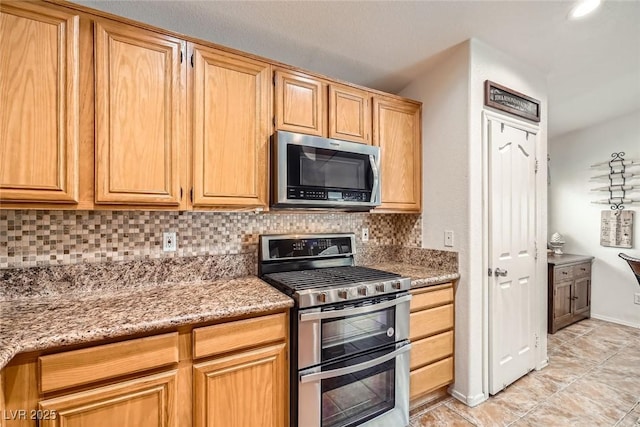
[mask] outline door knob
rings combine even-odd
[[[499,276],[506,277],[508,273],[508,271],[507,270],[503,270],[499,268],[496,268],[495,271],[495,276]]]

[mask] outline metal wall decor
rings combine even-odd
[[[593,164],[590,168],[599,169],[608,169],[609,173],[596,175],[592,177],[591,181],[608,181],[608,185],[592,189],[591,191],[604,192],[610,193],[608,199],[595,200],[593,203],[599,204],[609,204],[612,210],[621,210],[625,209],[625,205],[635,204],[640,203],[640,198],[636,198],[628,197],[628,193],[640,190],[640,183],[635,183],[636,179],[640,178],[640,169],[637,173],[635,168],[640,166],[640,160],[624,159],[625,152],[615,152],[611,154],[612,159],[608,161]]]
[[[601,162],[591,165],[592,169],[608,169],[608,173],[594,175],[590,181],[601,182],[606,185],[594,188],[590,191],[608,193],[609,198],[593,201],[592,203],[610,205],[610,210],[601,212],[600,245],[610,247],[633,248],[633,211],[625,210],[625,206],[640,203],[640,198],[629,197],[629,193],[640,190],[640,184],[635,182],[640,177],[640,173],[635,172],[640,163],[638,160],[624,159],[625,152],[613,152],[609,161]]]
[[[485,80],[485,105],[526,119],[535,122],[540,122],[540,101],[511,89],[488,80]]]

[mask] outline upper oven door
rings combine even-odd
[[[411,294],[395,294],[394,295],[372,299],[357,300],[347,304],[326,306],[298,311],[298,370],[395,343],[409,338],[409,316]]]
[[[275,169],[275,206],[298,205],[302,207],[347,207],[368,209],[380,204],[379,160],[379,147],[280,131],[276,135],[274,158],[277,162]]]

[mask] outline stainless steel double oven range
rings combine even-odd
[[[296,300],[291,317],[291,361],[290,378],[292,427],[406,427],[409,423],[409,326],[410,280],[393,273],[358,266],[354,265],[355,239],[353,234],[330,234],[324,235],[261,235],[259,273],[261,278]]]

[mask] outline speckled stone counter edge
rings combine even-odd
[[[126,291],[88,295],[78,298],[41,298],[38,302],[19,300],[0,302],[0,370],[18,353],[51,349],[146,333],[150,334],[187,325],[195,325],[222,319],[281,310],[293,307],[294,301],[253,275],[244,278],[226,279],[211,282],[176,284],[138,290],[134,292]],[[48,321],[42,321],[49,314]]]

